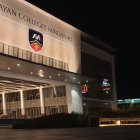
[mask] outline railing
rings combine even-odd
[[[125,125],[140,125],[140,118],[99,118],[99,126],[110,126]]]

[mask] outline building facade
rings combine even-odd
[[[69,113],[73,112],[98,115],[107,108],[117,109],[115,74],[115,68],[114,57],[112,53],[114,49],[108,45],[86,34],[74,27],[62,21],[25,1],[19,0],[12,1],[6,0],[0,0],[0,78],[0,109],[1,117],[10,118],[32,118],[58,113]]]

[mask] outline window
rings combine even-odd
[[[9,93],[5,95],[7,103],[8,102],[20,101],[20,93],[18,92],[12,92],[14,93]]]
[[[32,89],[34,90],[30,90],[24,91],[24,96],[25,100],[29,100],[40,99],[39,90],[40,89]]]

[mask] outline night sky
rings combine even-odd
[[[140,84],[139,80],[140,76],[139,70],[140,71],[139,65],[140,63],[138,58],[140,54],[138,50],[140,45],[139,46],[140,37],[139,33],[140,29],[140,5],[132,0],[120,0],[122,1],[115,0],[111,1],[97,0],[69,0],[26,0],[28,1],[44,10],[58,18],[89,34],[94,37],[103,41],[108,44],[117,49],[117,52],[114,53],[115,57],[116,65],[117,99],[132,98],[140,98]]]

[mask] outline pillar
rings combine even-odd
[[[2,95],[2,99],[3,107],[3,115],[6,116],[7,115],[6,104],[5,93],[3,91]]]
[[[43,87],[41,87],[39,88],[40,100],[40,104],[41,110],[41,114],[44,115],[45,113],[44,100],[43,91]]]
[[[20,90],[20,94],[21,104],[21,112],[22,116],[25,116],[25,108],[24,99],[23,90]]]

